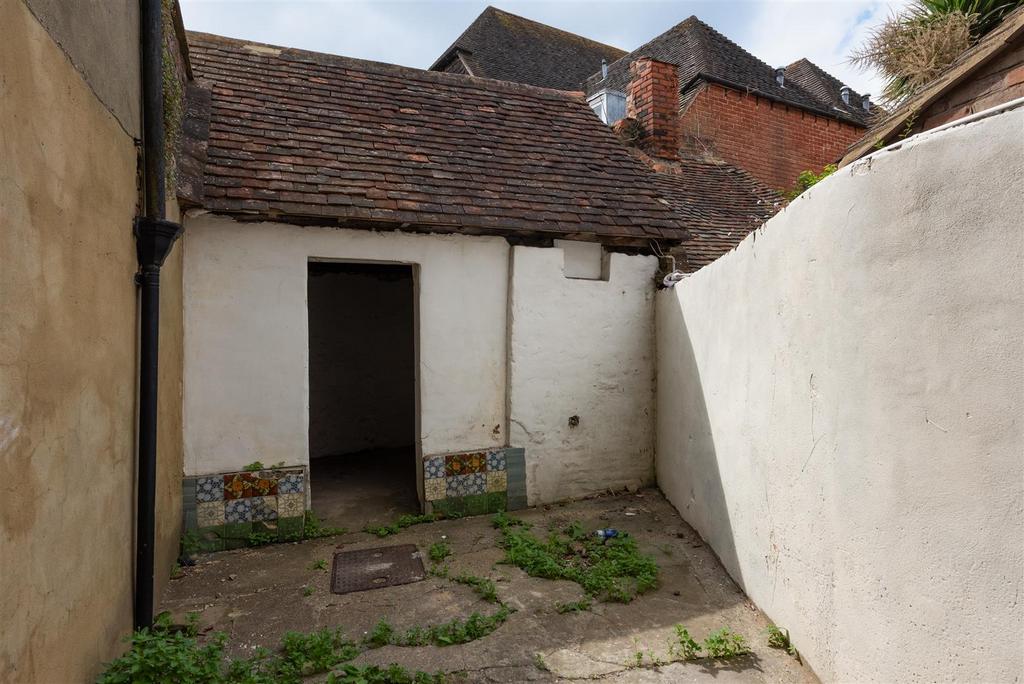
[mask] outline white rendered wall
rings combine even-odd
[[[841,171],[813,188],[733,251],[658,297],[658,483],[676,507],[713,547],[751,599],[790,634],[806,660],[825,681],[858,682],[958,681],[975,682],[1019,681],[1024,675],[1022,640],[1024,427],[1024,109],[916,137]]]
[[[513,445],[525,447],[528,501],[532,505],[653,481],[654,377],[654,276],[657,266],[656,258],[610,254],[609,281],[564,278],[562,249],[514,247],[511,293],[510,398],[510,431]],[[572,415],[580,419],[576,428],[568,424]]]
[[[227,218],[203,215],[187,219],[184,241],[185,378],[184,385],[185,473],[192,475],[236,470],[252,462],[298,464],[308,463],[308,349],[306,293],[309,258],[418,263],[420,401],[422,452],[426,454],[503,445],[506,397],[506,321],[509,245],[501,238],[404,234],[259,223],[238,223]]]

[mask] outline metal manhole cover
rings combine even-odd
[[[335,553],[333,561],[331,589],[332,593],[341,594],[404,584],[420,581],[426,577],[421,553],[414,544],[402,545],[341,552]]]

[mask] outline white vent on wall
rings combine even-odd
[[[565,277],[573,279],[602,280],[606,279],[606,262],[604,250],[600,243],[555,239],[554,246],[563,250],[563,272]]]
[[[626,114],[626,94],[616,91],[604,89],[592,95],[588,99],[588,103],[602,121],[607,125],[611,125],[624,118]]]

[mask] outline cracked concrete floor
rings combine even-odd
[[[383,617],[401,631],[495,610],[466,587],[433,577],[412,584],[343,595],[329,593],[329,572],[313,568],[319,558],[330,563],[335,550],[413,543],[424,551],[444,534],[452,549],[450,569],[495,579],[500,599],[516,611],[498,630],[475,642],[447,647],[387,647],[363,652],[355,663],[398,664],[412,670],[455,672],[452,682],[567,682],[577,680],[612,682],[815,682],[814,673],[783,652],[767,647],[764,633],[769,621],[745,597],[711,552],[656,489],[630,494],[607,496],[518,512],[514,515],[532,523],[537,533],[578,520],[589,530],[610,526],[634,535],[642,551],[654,557],[660,566],[660,587],[627,604],[594,603],[589,612],[558,614],[555,604],[584,598],[579,586],[570,582],[531,578],[517,568],[499,564],[502,554],[489,515],[413,526],[385,540],[360,532],[330,538],[206,555],[166,588],[162,608],[178,615],[198,611],[201,625],[229,634],[228,651],[237,656],[249,654],[258,646],[274,649],[284,632],[341,627],[350,639],[359,639]],[[674,624],[683,624],[698,640],[725,625],[746,637],[753,654],[719,664],[702,661],[651,666],[651,657],[665,659]],[[638,650],[644,653],[644,667],[633,667]]]

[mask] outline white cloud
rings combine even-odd
[[[878,96],[882,91],[882,79],[874,72],[865,73],[849,63],[848,59],[851,52],[862,43],[871,27],[885,19],[889,14],[905,4],[906,0],[854,0],[826,2],[819,0],[790,0],[786,1],[751,3],[746,26],[732,38],[752,53],[773,66],[783,66],[805,57],[857,91]]]

